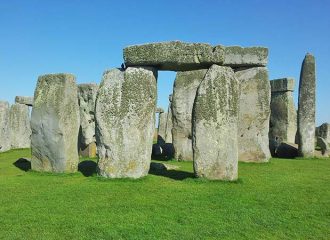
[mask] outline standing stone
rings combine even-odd
[[[317,137],[317,147],[318,145],[321,149],[322,156],[323,155],[328,155],[329,150],[329,146],[325,139],[321,137]]]
[[[165,142],[165,137],[166,125],[167,113],[163,112],[164,113],[159,113],[158,126],[158,134],[157,143],[160,144],[164,144]]]
[[[5,101],[0,101],[0,152],[4,152],[10,150],[11,145],[10,142],[10,133],[9,122],[10,116],[9,103]]]
[[[169,100],[170,98],[170,103],[168,109],[166,122],[165,137],[165,142],[168,143],[172,143],[172,130],[173,126],[172,121],[172,95],[170,95]]]
[[[240,106],[239,115],[238,142],[239,160],[246,162],[267,162],[270,157],[268,133],[269,131],[270,103],[270,84],[268,78],[268,72],[266,67],[257,67],[236,72],[235,74],[240,83],[240,91],[239,102]]]
[[[32,129],[31,143],[32,145],[32,169],[37,171],[56,172],[76,172],[79,160],[78,153],[78,136],[80,121],[76,81],[74,76],[70,74],[48,74],[39,77],[34,96],[34,105],[32,109],[31,125]]]
[[[91,83],[92,84],[78,84],[78,101],[80,113],[80,120],[79,143],[79,150],[80,150],[79,154],[86,157],[94,157],[96,156],[95,121],[95,108],[96,96],[99,85]]]
[[[172,99],[173,129],[172,128],[173,145],[175,150],[175,154],[174,159],[181,161],[193,161],[192,142],[192,111],[197,89],[206,74],[207,70],[195,70],[193,71],[178,72],[174,84],[173,95]]]
[[[271,104],[270,127],[269,131],[270,147],[272,150],[275,146],[271,144],[274,140],[279,139],[280,142],[285,142],[294,143],[297,129],[297,117],[296,110],[294,104],[293,94],[294,88],[294,79],[290,78],[285,78],[281,79],[277,79],[270,81],[271,87]]]
[[[193,120],[193,145],[194,169],[196,176],[210,179],[231,180],[236,180],[238,176],[238,149],[237,132],[239,101],[239,83],[235,77],[233,70],[229,67],[224,67],[212,65],[206,74],[198,89],[194,105]]]
[[[303,61],[301,70],[299,86],[298,109],[298,145],[299,143],[298,153],[300,157],[314,157],[315,143],[315,93],[316,78],[315,73],[315,57],[308,53]]]
[[[125,72],[115,69],[105,72],[97,95],[96,106],[96,137],[99,157],[98,168],[99,174],[105,177],[112,178],[139,178],[147,175],[150,166],[153,137],[155,126],[155,115],[157,94],[156,77],[157,72],[153,69],[140,67],[128,67]]]
[[[23,96],[16,96],[15,99],[15,103],[18,103],[23,104],[29,106],[33,106],[33,97]]]
[[[10,108],[10,137],[11,147],[12,149],[23,148],[30,148],[31,146],[31,131],[30,120],[29,107],[26,105],[18,103],[14,103]]]
[[[323,124],[316,128],[316,136],[319,137],[323,138],[330,146],[330,124],[328,123],[323,123]]]

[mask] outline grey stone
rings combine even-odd
[[[158,136],[157,140],[158,144],[164,144],[165,142],[165,135],[166,127],[167,113],[163,112],[164,113],[159,113],[158,126]]]
[[[298,145],[293,143],[281,142],[279,146],[277,147],[275,156],[281,158],[294,158],[298,156]]]
[[[300,78],[299,86],[298,109],[298,142],[299,144],[298,153],[300,157],[313,157],[315,148],[314,142],[315,136],[315,87],[316,83],[315,68],[315,58],[310,54],[306,54],[305,58],[302,64]]]
[[[242,67],[266,66],[268,61],[268,48],[262,47],[248,47],[244,48],[239,46],[230,46],[224,48],[224,60],[223,65],[228,66],[235,67],[233,68]]]
[[[171,42],[152,43],[141,45],[130,46],[124,49],[124,59],[126,66],[153,66],[160,70],[183,71],[201,69],[206,69],[214,63],[221,65],[223,63],[224,55],[223,47],[219,45],[214,47],[208,44],[202,43],[188,43],[177,41],[169,41]]]
[[[246,162],[266,162],[270,159],[269,141],[268,136],[269,128],[270,106],[270,86],[267,68],[263,67],[257,67],[236,72],[235,75],[240,83],[240,91],[239,100],[240,108],[239,112],[238,143],[239,160]]]
[[[10,116],[10,112],[9,103],[6,101],[0,101],[0,152],[4,152],[10,150],[11,145],[10,140],[10,130],[9,126]]]
[[[33,97],[25,96],[16,96],[15,99],[15,103],[18,103],[23,104],[29,106],[33,106]]]
[[[153,158],[157,158],[163,155],[163,150],[161,146],[161,144],[156,143],[158,144],[153,144],[152,147],[152,156]]]
[[[172,131],[173,125],[172,121],[172,117],[171,102],[170,105],[169,105],[167,114],[165,130],[165,143],[172,143]]]
[[[10,106],[10,137],[11,147],[12,149],[23,148],[30,148],[31,146],[31,131],[30,120],[29,107],[26,105],[18,103],[16,103]]]
[[[150,170],[160,171],[161,170],[175,170],[179,169],[179,166],[168,164],[161,163],[151,162],[150,166]]]
[[[320,137],[318,137],[317,140],[317,147],[318,145],[321,149],[322,155],[325,155],[329,153],[329,146],[327,142],[324,138]]]
[[[294,88],[294,79],[290,78],[286,78],[282,79],[278,79],[270,81],[272,93],[271,96],[271,114],[270,119],[269,140],[279,139],[285,142],[294,143],[297,130],[297,115],[296,110],[294,105],[294,101],[292,92]]]
[[[328,123],[323,123],[323,124],[316,128],[316,137],[320,137],[324,139],[329,145],[330,143],[330,124]]]
[[[155,112],[158,113],[164,113],[164,109],[159,107],[157,107]]]
[[[78,153],[78,137],[80,122],[76,80],[74,76],[70,74],[48,74],[39,77],[34,96],[34,105],[32,109],[31,122],[32,134],[31,138],[32,150],[32,169],[37,171],[56,172],[76,172],[79,160]]]
[[[232,69],[228,67],[224,67],[212,65],[206,74],[198,89],[194,105],[193,116],[193,140],[193,147],[194,169],[196,176],[211,179],[230,180],[228,181],[236,180],[238,176],[238,145],[237,134],[238,122],[239,100],[239,83]]]
[[[79,156],[93,158],[97,157],[97,150],[96,143],[94,142],[89,143],[87,146],[83,147],[80,147],[79,152]]]
[[[79,149],[83,150],[87,148],[90,144],[95,143],[96,139],[95,138],[95,108],[96,96],[99,85],[91,83],[92,84],[78,84],[78,100],[80,115],[80,120],[79,143]],[[91,157],[93,156],[88,156]]]
[[[172,115],[173,124],[172,133],[173,143],[175,151],[175,159],[181,161],[193,161],[192,142],[192,114],[193,106],[198,86],[199,86],[203,79],[207,71],[208,70],[194,70],[192,71],[178,72],[175,79],[173,92],[172,103]]]
[[[147,175],[150,165],[154,128],[155,130],[155,116],[157,93],[156,79],[157,72],[153,69],[128,67],[125,72],[115,69],[105,72],[97,95],[96,106],[96,137],[99,157],[98,170],[100,175],[109,178],[139,178]]]

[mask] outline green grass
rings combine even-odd
[[[81,173],[71,174],[50,174],[23,171],[12,165],[19,157],[30,157],[30,150],[25,149],[0,153],[0,239],[330,239],[330,159],[291,160],[273,159],[267,164],[239,163],[239,180],[234,183],[204,180],[192,178],[192,162],[169,162],[181,167],[178,171],[171,171],[156,175],[150,174],[141,180],[108,180],[96,176],[84,177]]]

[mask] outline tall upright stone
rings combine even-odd
[[[155,124],[155,116],[157,93],[157,88],[156,83],[157,73],[154,69],[139,67],[128,67],[125,72],[115,69],[105,72],[97,95],[96,106],[96,137],[99,157],[98,170],[100,175],[109,178],[139,178],[148,174],[151,158],[151,154]]]
[[[80,121],[76,81],[74,76],[70,74],[62,74],[48,74],[39,77],[34,96],[34,105],[32,109],[31,122],[32,134],[31,138],[32,152],[32,169],[37,171],[56,172],[76,172],[79,160],[78,153],[78,136]]]
[[[239,154],[239,160],[246,162],[267,162],[270,157],[268,133],[269,131],[270,103],[270,86],[267,68],[263,67],[256,67],[236,72],[235,74],[240,84],[240,88],[239,103],[240,107],[239,114],[238,142],[239,148],[238,150]]]
[[[30,148],[31,146],[31,131],[30,120],[29,107],[26,105],[18,103],[16,103],[10,106],[10,137],[11,147],[12,149],[23,148]]]
[[[193,117],[193,146],[194,168],[196,176],[211,179],[230,180],[228,181],[236,180],[238,176],[238,147],[237,132],[238,122],[239,100],[239,83],[233,71],[230,67],[225,67],[212,65],[206,74],[198,89],[194,104]]]
[[[316,137],[320,137],[323,138],[330,146],[330,124],[328,123],[323,123],[323,124],[316,128]]]
[[[99,85],[91,83],[89,84],[78,84],[78,101],[80,113],[80,120],[79,143],[79,150],[80,150],[79,154],[86,157],[94,157],[96,156],[95,121],[95,105],[98,86]]]
[[[172,95],[169,96],[169,101],[170,101],[168,109],[166,122],[165,135],[165,142],[168,143],[172,143],[172,130],[173,126],[172,119]]]
[[[203,69],[204,70],[197,70],[181,72],[177,72],[176,78],[174,84],[172,100],[172,112],[173,126],[172,131],[173,145],[175,150],[175,154],[174,159],[181,161],[193,161],[192,142],[192,114],[193,106],[197,90],[198,87],[206,74],[207,70]]]
[[[159,113],[158,126],[158,134],[157,143],[160,144],[164,144],[165,142],[165,137],[166,125],[167,113],[165,112],[161,113]]]
[[[0,101],[0,152],[4,152],[10,150],[11,145],[10,140],[10,130],[9,126],[10,116],[10,112],[9,103],[6,101]]]
[[[315,148],[315,90],[316,86],[315,63],[315,57],[308,53],[306,55],[302,64],[300,78],[299,86],[298,109],[298,142],[299,146],[298,151],[299,156],[304,157],[313,157]]]
[[[294,143],[297,129],[297,115],[296,110],[294,104],[293,94],[294,88],[294,78],[283,78],[281,79],[277,79],[270,81],[271,87],[271,106],[270,125],[269,134],[270,144],[276,141]]]

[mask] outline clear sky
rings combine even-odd
[[[16,95],[33,95],[38,76],[47,73],[67,72],[75,74],[78,83],[94,82],[99,83],[104,70],[120,66],[123,61],[122,50],[125,46],[150,42],[177,40],[192,42],[204,42],[213,44],[251,46],[263,45],[269,48],[269,78],[294,77],[296,81],[295,99],[297,99],[297,91],[301,64],[305,54],[309,52],[315,55],[317,66],[317,124],[330,121],[330,1],[322,0],[269,1],[261,0],[217,0],[177,0],[173,1],[139,0],[134,1],[88,0],[27,0],[0,0],[0,99],[7,100],[12,103]],[[159,72],[158,89],[158,105],[166,109],[168,104],[168,96],[172,91],[175,72]]]

